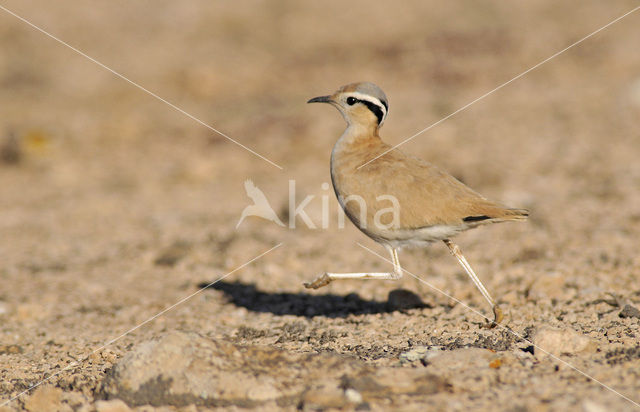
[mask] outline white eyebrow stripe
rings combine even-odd
[[[358,92],[351,92],[345,95],[354,97],[360,100],[365,100],[376,105],[380,107],[383,112],[383,117],[379,124],[381,126],[386,118],[387,114],[387,110],[384,104],[377,98],[373,96],[365,94]]]

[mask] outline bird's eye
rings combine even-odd
[[[350,105],[354,105],[357,101],[357,99],[353,97],[348,97],[346,100],[347,104]]]

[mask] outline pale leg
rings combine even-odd
[[[499,323],[503,320],[503,313],[475,273],[461,252],[459,247],[448,239],[445,239],[444,242],[449,249],[452,255],[456,257],[474,283],[492,307],[494,315],[494,321],[493,326]]]
[[[307,288],[311,288],[316,289],[327,285],[335,280],[348,279],[367,279],[390,280],[399,280],[402,276],[402,269],[399,262],[397,251],[398,250],[389,247],[387,248],[391,254],[393,265],[393,272],[371,272],[349,273],[331,273],[327,272],[313,280],[312,282],[305,282],[304,285]]]

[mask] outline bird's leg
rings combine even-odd
[[[399,280],[402,276],[402,269],[399,262],[397,251],[398,250],[388,247],[388,249],[391,255],[393,266],[393,272],[372,272],[350,273],[331,273],[327,272],[313,280],[312,282],[305,282],[304,285],[307,288],[317,289],[327,285],[335,280],[346,279],[367,279],[390,280]]]
[[[494,320],[490,327],[494,327],[502,321],[504,316],[501,310],[477,276],[461,252],[459,247],[448,239],[445,239],[444,242],[449,249],[452,255],[456,257],[474,283],[492,307],[494,315]]]
[[[394,264],[394,270],[393,274],[397,276],[395,279],[399,279],[403,276],[403,271],[400,264],[398,256],[397,249],[393,248],[388,248],[392,256],[393,266]]]

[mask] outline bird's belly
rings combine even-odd
[[[384,231],[373,234],[373,238],[380,243],[387,244],[394,248],[400,248],[409,247],[413,248],[420,247],[424,247],[433,242],[451,238],[467,228],[463,226],[445,225],[433,225],[433,226],[411,229],[400,229]]]

